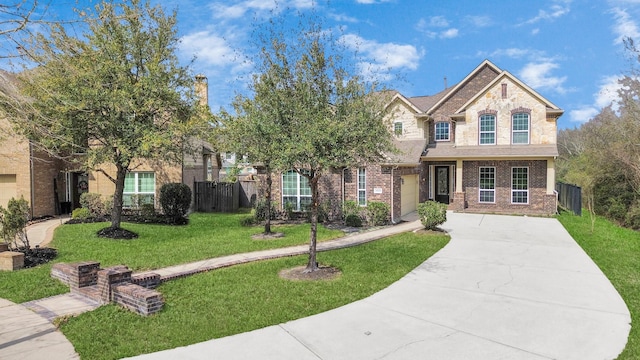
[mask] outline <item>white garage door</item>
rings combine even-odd
[[[418,201],[418,175],[406,175],[401,177],[402,181],[401,188],[401,217],[416,210]]]
[[[8,201],[12,198],[17,198],[16,174],[5,175],[7,174],[0,174],[0,206],[6,208]]]

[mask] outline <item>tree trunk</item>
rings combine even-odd
[[[266,175],[267,173],[266,182],[266,192],[265,196],[266,212],[266,218],[264,230],[264,234],[271,234],[271,219],[272,213],[271,215],[272,191],[272,181],[271,168],[267,163],[266,168]]]
[[[120,228],[122,215],[123,201],[123,195],[125,179],[127,171],[127,168],[120,164],[116,164],[117,171],[115,185],[115,190],[113,198],[113,205],[111,223],[111,228],[116,229]]]
[[[309,182],[311,189],[312,196],[311,213],[310,247],[309,250],[309,260],[305,272],[312,272],[318,270],[318,266],[316,254],[317,236],[318,208],[318,175],[313,174]]]

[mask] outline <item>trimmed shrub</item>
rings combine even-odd
[[[350,215],[360,215],[361,209],[361,208],[357,202],[352,200],[348,200],[343,202],[342,211],[343,209],[343,217],[346,222],[346,218]]]
[[[140,213],[143,217],[153,217],[156,215],[156,211],[154,205],[152,204],[144,204],[141,206]]]
[[[252,212],[256,221],[260,222],[261,221],[265,221],[267,218],[267,207],[265,199],[261,199],[255,202],[254,208]],[[275,206],[275,204],[272,200],[271,205],[270,214],[271,220],[275,220],[277,216],[277,212]]]
[[[355,227],[362,227],[362,220],[359,215],[353,214],[348,214],[345,220],[345,224],[346,226]]]
[[[160,204],[165,215],[169,217],[176,218],[185,217],[188,212],[191,205],[192,190],[185,184],[181,183],[169,183],[163,185],[160,189]]]
[[[367,205],[365,209],[367,220],[370,225],[375,226],[385,225],[389,223],[390,213],[390,209],[389,205],[383,202],[375,201],[370,201]]]
[[[101,195],[97,193],[92,193],[86,192],[81,194],[79,200],[81,207],[89,210],[91,216],[97,217],[106,215],[108,212],[102,199]]]
[[[435,230],[439,224],[440,225],[446,221],[446,213],[447,205],[433,201],[426,201],[426,202],[418,204],[417,211],[421,222],[425,228],[431,230]]]
[[[28,202],[22,197],[19,199],[12,198],[8,201],[6,209],[0,206],[0,237],[14,249],[23,246],[29,248],[29,243],[26,234],[26,226],[28,222],[30,214],[30,210]]]
[[[73,210],[71,215],[72,219],[86,219],[91,217],[91,213],[89,209],[84,207],[80,207],[82,208],[77,208]]]

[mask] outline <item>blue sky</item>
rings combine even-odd
[[[450,86],[460,81],[486,58],[516,76],[566,112],[557,123],[562,128],[578,126],[592,117],[615,98],[618,78],[630,70],[622,39],[627,36],[640,41],[640,0],[546,0],[528,1],[506,0],[481,1],[457,0],[338,0],[327,3],[319,0],[315,5],[327,28],[334,29],[341,27],[347,43],[357,44],[362,68],[367,70],[367,75],[385,82],[408,97],[434,94],[444,89],[444,77]],[[246,76],[252,69],[241,59],[255,50],[249,45],[253,23],[266,21],[273,9],[291,8],[306,11],[315,3],[311,0],[219,0],[152,0],[166,9],[178,9],[178,31],[181,38],[180,57],[186,61],[195,55],[193,72],[205,74],[209,80],[210,105],[215,112],[222,106],[228,107],[235,93],[246,91]],[[53,0],[46,16],[67,17],[70,7],[90,7],[95,1]]]

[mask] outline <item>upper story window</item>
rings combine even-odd
[[[446,122],[439,122],[435,123],[435,140],[438,141],[449,141],[450,139],[450,123]]]
[[[394,122],[394,134],[399,136],[403,134],[403,123],[401,122]]]
[[[512,144],[529,144],[530,135],[530,117],[528,113],[514,113],[512,116]]]
[[[493,114],[482,114],[479,119],[479,141],[481,145],[494,145],[496,142],[496,116]]]

